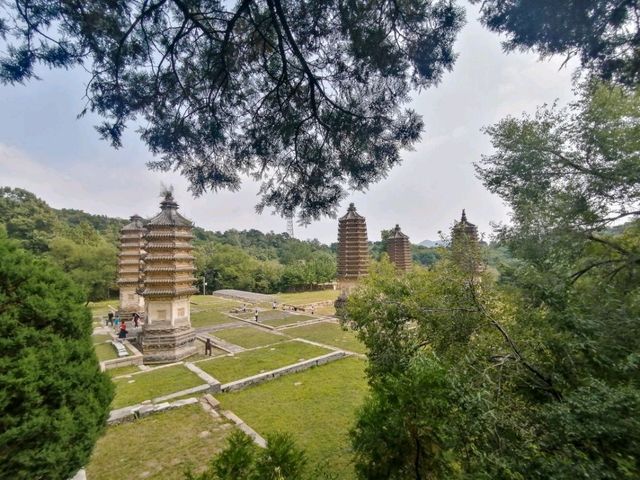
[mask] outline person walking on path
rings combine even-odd
[[[116,313],[115,316],[113,323],[114,323],[114,328],[117,332],[120,324],[120,317],[118,313]]]
[[[112,326],[113,326],[113,320],[114,316],[113,312],[109,311],[108,313],[107,320],[107,325]]]
[[[133,319],[135,329],[136,328],[138,328],[139,324],[140,315],[136,312],[135,312],[132,317]]]
[[[272,303],[272,309],[275,310],[277,306],[275,299]]]
[[[311,315],[314,315],[315,307],[313,304],[311,307]]]
[[[205,347],[205,355],[211,356],[212,354],[212,346],[211,339],[207,338],[206,340]]]
[[[254,315],[256,324],[257,323],[259,323],[258,313],[258,309],[256,309]]]
[[[121,323],[120,330],[118,336],[118,337],[121,341],[125,339],[128,333],[127,329],[126,328],[126,324],[124,321]]]

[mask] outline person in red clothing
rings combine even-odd
[[[120,330],[118,336],[121,339],[126,339],[127,333],[126,324],[123,320],[121,323]]]

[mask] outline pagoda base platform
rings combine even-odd
[[[177,362],[197,353],[195,330],[190,327],[178,327],[174,328],[144,328],[140,342],[143,354],[143,364],[157,364]]]

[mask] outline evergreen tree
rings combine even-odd
[[[91,324],[90,313],[83,305],[85,299],[80,290],[61,272],[42,259],[37,259],[21,249],[0,232],[0,338],[0,478],[66,480],[87,463],[95,442],[103,431],[113,393],[111,381],[100,370],[90,338]]]
[[[484,24],[492,30],[506,35],[507,39],[503,44],[507,50],[534,50],[544,57],[559,54],[568,58],[578,57],[584,70],[603,79],[633,86],[640,81],[640,36],[638,19],[640,15],[640,1],[632,0],[482,0],[481,18]],[[472,3],[480,3],[481,0],[471,0]]]
[[[228,3],[217,0],[83,0],[63,3],[46,0],[22,0],[1,3],[0,35],[8,44],[0,61],[0,82],[21,83],[35,78],[37,65],[67,69],[81,64],[91,75],[86,92],[89,109],[105,119],[97,130],[116,147],[120,145],[125,128],[133,121],[152,153],[162,157],[151,163],[154,169],[182,171],[197,195],[208,189],[238,189],[243,174],[262,180],[260,209],[268,205],[286,216],[298,212],[303,220],[334,212],[347,187],[361,190],[380,179],[401,160],[399,151],[412,147],[419,139],[424,124],[417,112],[404,107],[411,99],[410,91],[435,85],[454,64],[453,41],[463,22],[463,11],[450,0],[389,1],[243,0]]]

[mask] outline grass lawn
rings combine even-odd
[[[112,307],[117,308],[119,304],[119,299],[111,299],[98,302],[90,302],[88,305],[91,311],[93,316],[106,316],[109,310],[109,305],[114,306]]]
[[[277,309],[270,309],[268,310],[263,310],[258,312],[259,317],[259,321],[263,323],[267,323],[271,320],[286,318],[293,315],[288,312]],[[237,313],[236,316],[245,319],[250,320],[254,320],[255,313],[254,309],[247,309],[246,312]]]
[[[196,308],[206,306],[214,306],[220,308],[224,308],[229,309],[237,307],[242,305],[242,302],[241,302],[226,298],[209,295],[204,296],[200,295],[193,295],[190,300],[193,308]]]
[[[104,343],[104,342],[112,340],[112,336],[105,334],[102,334],[98,335],[92,335],[92,341],[94,345],[97,344]]]
[[[140,403],[140,402],[200,385],[204,384],[203,380],[189,370],[183,364],[170,367],[162,368],[136,375],[131,378],[114,379],[116,387],[116,394],[111,406],[112,409],[115,409]]]
[[[217,331],[211,334],[233,344],[238,345],[244,348],[251,348],[258,347],[283,341],[287,339],[286,337],[270,333],[261,329],[248,326],[244,327],[234,328]]]
[[[133,365],[128,365],[130,366],[127,366],[106,370],[106,373],[111,377],[115,377],[121,375],[127,375],[133,373],[134,373],[142,371],[137,366]]]
[[[320,291],[307,292],[293,293],[285,293],[277,295],[277,301],[280,303],[284,303],[294,305],[303,305],[322,301],[335,300],[340,294],[340,290],[324,290]]]
[[[136,421],[108,427],[104,436],[99,439],[87,468],[87,477],[92,480],[135,480],[140,479],[153,480],[183,480],[186,466],[191,464],[195,471],[201,471],[213,456],[224,447],[226,437],[234,428],[223,419],[212,418],[198,403],[159,414],[152,415]]]
[[[222,311],[214,309],[208,309],[200,311],[193,310],[191,314],[191,323],[194,328],[200,327],[217,325],[237,321],[237,320],[228,316]]]
[[[262,435],[272,432],[290,432],[299,445],[306,450],[311,464],[322,463],[341,480],[356,478],[352,467],[348,432],[353,423],[356,410],[362,402],[367,390],[364,373],[365,361],[351,357],[298,373],[285,376],[247,389],[218,396],[223,408],[231,410]]]
[[[233,356],[226,356],[208,361],[200,362],[196,365],[223,383],[229,382],[288,365],[296,363],[304,359],[309,359],[329,353],[329,350],[297,341],[281,342],[275,346],[240,353]]]
[[[262,323],[264,323],[274,327],[293,324],[310,320],[316,318],[309,315],[298,315],[292,314],[283,318],[271,320],[267,320]]]
[[[118,358],[117,352],[114,346],[110,343],[103,343],[94,345],[95,351],[100,362],[104,361]]]
[[[337,324],[326,322],[322,322],[311,325],[289,328],[281,331],[292,338],[298,337],[337,347],[343,349],[359,353],[366,353],[366,348],[356,337],[355,333],[351,331],[345,331]]]
[[[335,312],[335,307],[332,305],[325,305],[317,307],[316,308],[314,313],[317,315],[334,316],[335,316],[336,310]]]

